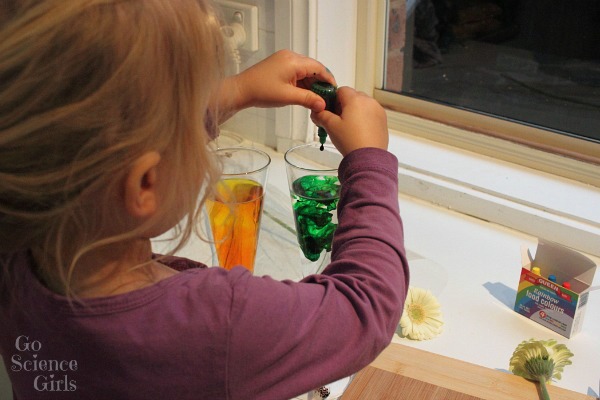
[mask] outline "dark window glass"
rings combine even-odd
[[[384,89],[406,95],[539,127],[600,143],[600,0],[389,0],[388,5],[388,42]],[[405,25],[404,38],[397,35]]]

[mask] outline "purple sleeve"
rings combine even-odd
[[[345,157],[339,170],[342,189],[338,210],[339,223],[334,239],[331,263],[321,275],[309,276],[300,283],[275,281],[267,277],[259,278],[241,272],[232,274],[233,298],[229,339],[226,382],[229,398],[288,398],[351,374],[369,364],[389,343],[400,318],[408,285],[408,269],[403,242],[403,230],[398,208],[397,159],[391,153],[370,148],[354,151]]]

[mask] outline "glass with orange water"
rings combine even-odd
[[[239,147],[217,149],[216,153],[222,165],[222,175],[213,192],[206,202],[206,208],[216,253],[219,265],[227,269],[231,269],[235,266],[242,266],[253,272],[256,253],[258,242],[268,168],[271,160],[268,154],[258,149]]]

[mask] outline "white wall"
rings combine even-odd
[[[242,70],[261,60],[279,49],[287,48],[317,59],[329,68],[335,76],[339,86],[354,86],[356,67],[356,20],[357,0],[243,0],[244,3],[257,5],[259,9],[259,51],[253,54],[243,54]],[[248,139],[283,151],[299,141],[312,140],[312,125],[307,112],[295,106],[284,109],[251,109],[242,111],[224,124],[222,129],[236,133]]]
[[[274,148],[276,143],[275,134],[275,109],[258,109],[254,108],[242,111],[228,121],[223,125],[222,129],[232,131],[241,134],[244,138],[267,145]],[[251,1],[239,1],[241,2],[258,6],[259,14],[259,50],[254,53],[242,53],[242,59],[241,70],[245,69],[268,56],[275,51],[275,7],[274,2],[280,0],[255,0]]]
[[[316,58],[331,70],[340,86],[354,86],[356,79],[356,42],[357,0],[315,0],[317,24],[316,40],[317,49]]]

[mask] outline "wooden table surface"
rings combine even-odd
[[[364,399],[375,400],[379,399],[442,400],[535,400],[540,399],[537,384],[520,377],[504,372],[483,367],[399,344],[392,343],[372,364],[358,373],[342,397],[343,400]],[[552,400],[596,400],[593,397],[549,385],[548,390]]]

